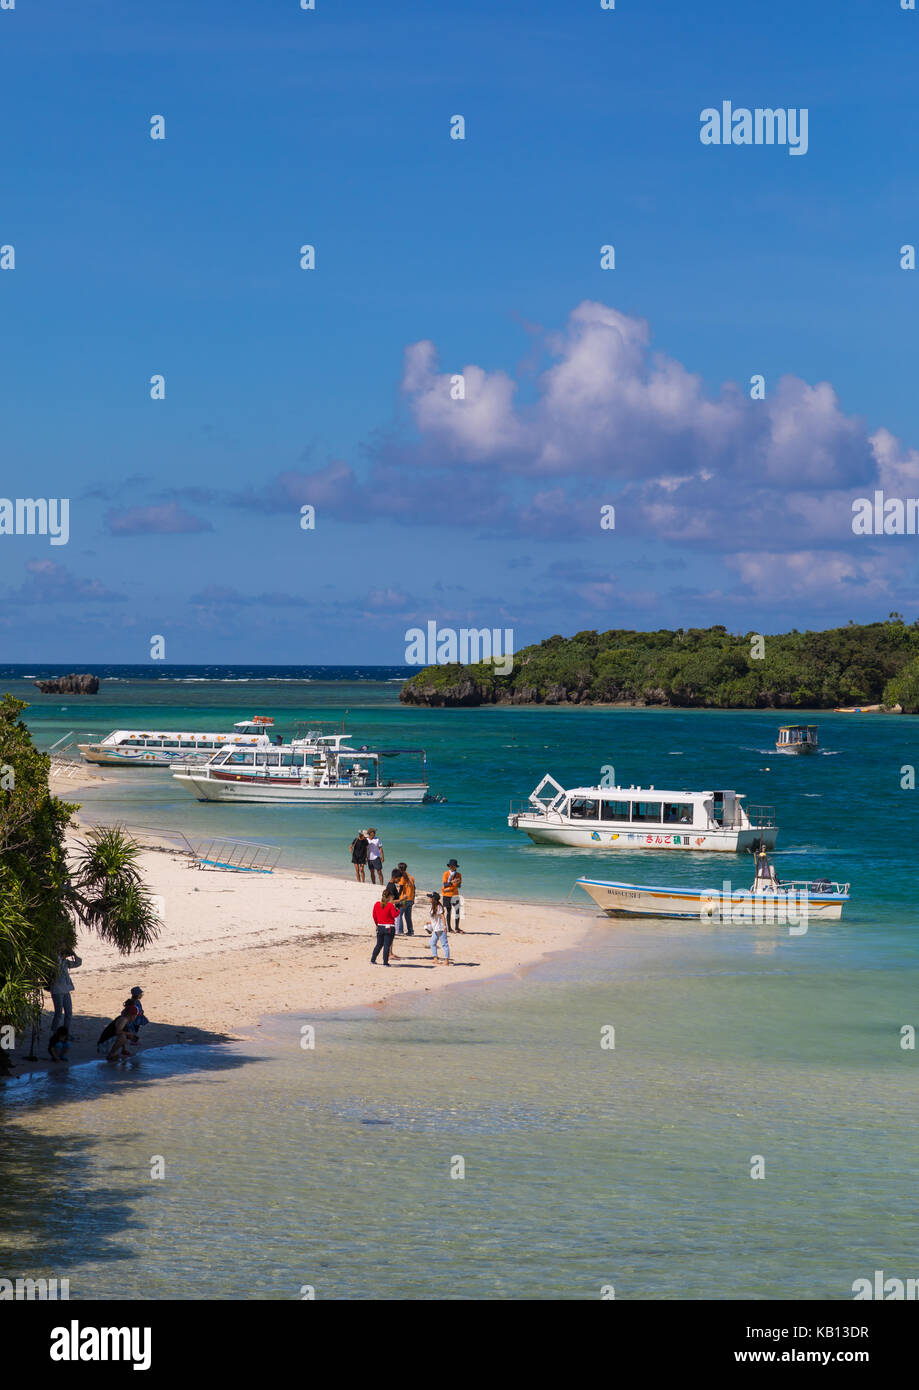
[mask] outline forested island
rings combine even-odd
[[[516,652],[510,673],[498,675],[491,660],[468,665],[454,663],[424,667],[407,681],[399,697],[404,704],[465,707],[487,704],[622,704],[734,709],[739,708],[816,709],[875,704],[909,713],[919,712],[919,621],[909,625],[896,613],[886,621],[831,629],[770,635],[729,633],[724,626],[643,632],[629,630],[583,631],[569,638],[556,635]]]

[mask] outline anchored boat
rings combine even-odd
[[[427,780],[403,781],[388,777],[382,761],[404,754],[420,755],[424,766],[424,749],[356,749],[346,746],[347,735],[307,737],[272,749],[223,749],[202,766],[186,766],[172,769],[174,779],[202,801],[247,802],[300,805],[321,805],[355,803],[377,803],[420,804],[429,798]]]
[[[186,763],[207,759],[226,745],[259,748],[271,746],[270,730],[274,723],[273,717],[255,716],[250,720],[239,721],[231,733],[122,730],[113,731],[98,743],[86,743],[77,745],[85,761],[96,765],[109,766],[137,765],[162,768],[179,762]]]
[[[521,806],[512,804],[507,824],[526,833],[535,844],[571,845],[582,849],[615,850],[653,849],[736,852],[774,848],[777,836],[774,808],[761,806],[742,807],[743,794],[732,791],[674,791],[637,787],[585,787],[566,789],[548,773]]]
[[[727,882],[719,889],[673,888],[580,878],[576,882],[609,917],[646,917],[691,918],[729,922],[786,922],[802,931],[809,920],[840,920],[844,906],[849,900],[849,884],[824,879],[784,881],[778,879],[765,851],[757,853],[756,876],[749,890],[732,890]]]
[[[780,727],[777,741],[775,746],[777,752],[796,754],[810,754],[818,751],[818,725],[787,725]]]

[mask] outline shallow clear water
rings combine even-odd
[[[0,1270],[70,1277],[73,1298],[298,1298],[304,1284],[325,1298],[416,1297],[594,1298],[611,1282],[618,1298],[850,1298],[852,1281],[877,1269],[912,1276],[917,1268],[915,1158],[916,1054],[899,1049],[899,1026],[914,1016],[916,973],[886,961],[855,971],[841,931],[777,941],[770,932],[695,931],[678,924],[638,931],[603,927],[587,946],[546,963],[517,982],[458,988],[422,1005],[332,1018],[269,1020],[257,1043],[220,1050],[166,1049],[115,1075],[101,1062],[7,1094],[7,1133],[0,1160],[0,1189],[13,1200],[0,1242]],[[315,1050],[299,1047],[304,1021],[317,1026]],[[149,1178],[152,1156],[165,1160],[165,1179]],[[601,1048],[601,1029],[613,1024],[615,1049]],[[764,1179],[749,1176],[754,1154],[765,1160]],[[461,1157],[466,1176],[450,1177]]]
[[[588,942],[515,980],[458,986],[425,1002],[330,1018],[269,1020],[249,1045],[150,1052],[124,1073],[95,1064],[6,1092],[0,1187],[9,1206],[0,1239],[0,1272],[70,1276],[73,1297],[295,1298],[306,1284],[320,1297],[597,1297],[606,1283],[622,1298],[851,1298],[851,1282],[880,1268],[900,1278],[919,1275],[916,1181],[917,1052],[900,1048],[900,1028],[917,1023],[916,794],[900,788],[901,768],[916,758],[913,720],[817,714],[823,755],[801,760],[774,754],[776,713],[528,709],[433,711],[400,708],[395,685],[248,687],[244,702],[220,685],[159,686],[80,705],[80,729],[100,731],[149,719],[153,701],[179,723],[226,723],[252,712],[333,718],[347,708],[361,741],[425,745],[432,784],[450,803],[379,815],[388,854],[410,860],[422,886],[456,853],[473,908],[476,893],[562,902],[579,872],[675,883],[746,882],[750,860],[740,856],[621,853],[602,857],[534,848],[506,828],[507,799],[526,796],[545,770],[570,783],[592,781],[611,762],[623,782],[736,788],[779,811],[779,872],[797,877],[821,871],[853,881],[848,918],[793,938],[780,928],[601,924]],[[347,872],[347,845],[355,829],[347,812],[200,806],[155,772],[82,797],[89,815],[281,842],[288,862]],[[43,746],[73,726],[73,699],[28,712]],[[317,1026],[316,1050],[299,1048],[301,1022]],[[149,1178],[151,1156],[164,1156],[166,1179]],[[616,1048],[600,1047],[603,1026],[614,1025]],[[749,1177],[754,1154],[765,1160],[764,1180]],[[465,1178],[449,1177],[453,1158],[465,1160]]]

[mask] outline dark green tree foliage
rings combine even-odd
[[[909,712],[919,711],[919,622],[908,626],[897,614],[888,621],[826,630],[765,635],[763,659],[756,658],[755,633],[731,634],[722,626],[641,633],[629,630],[585,631],[567,639],[557,635],[517,653],[511,674],[499,677],[489,663],[424,668],[406,683],[401,697],[405,703],[436,704],[527,703],[641,703],[694,707],[808,709],[872,703],[900,704]]]
[[[138,848],[120,827],[91,831],[72,868],[68,865],[63,836],[77,807],[50,794],[48,784],[49,758],[38,752],[25,725],[19,717],[25,705],[7,694],[0,703],[0,1026],[24,1027],[41,1012],[41,992],[55,969],[57,955],[74,949],[77,926],[82,923],[126,953],[147,945],[158,933],[156,914],[137,867]],[[9,1053],[0,1048],[0,1070]]]

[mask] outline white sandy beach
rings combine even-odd
[[[163,917],[160,937],[145,951],[125,958],[92,933],[81,933],[76,949],[84,964],[74,972],[72,1063],[96,1057],[96,1037],[136,984],[143,986],[145,1011],[152,1022],[142,1033],[145,1046],[246,1036],[264,1015],[286,1012],[308,1015],[334,1009],[387,1005],[394,997],[441,989],[453,983],[522,972],[545,954],[573,947],[598,920],[590,910],[577,910],[467,897],[463,935],[450,935],[453,965],[435,965],[422,927],[427,918],[425,892],[440,885],[418,882],[413,937],[396,936],[394,961],[389,968],[369,963],[376,936],[370,912],[381,890],[344,877],[281,869],[266,875],[196,868],[189,857],[171,848],[146,848],[141,857],[141,869]],[[38,1062],[25,1061],[26,1046],[14,1052],[14,1078],[55,1066],[45,1055],[51,1017],[45,1012]],[[66,800],[80,783],[54,778],[53,791]]]

